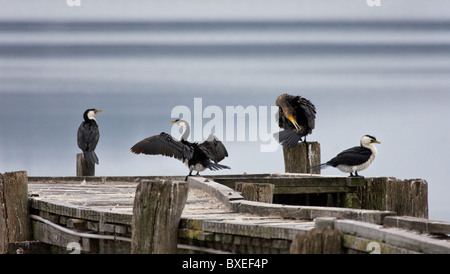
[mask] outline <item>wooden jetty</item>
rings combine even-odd
[[[300,144],[293,149],[283,149],[286,173],[200,176],[189,177],[188,181],[184,183],[184,177],[168,176],[132,177],[96,177],[94,169],[85,168],[82,155],[77,156],[77,177],[28,177],[25,171],[0,174],[0,253],[99,253],[103,254],[146,253],[278,254],[371,253],[450,253],[450,223],[428,220],[428,183],[421,179],[401,180],[389,177],[376,178],[324,176],[312,171],[306,167],[320,163],[320,146],[317,142]]]
[[[232,253],[249,254],[274,253],[278,254],[299,253],[450,253],[450,224],[416,217],[398,216],[395,211],[328,206],[275,204],[245,200],[241,193],[227,186],[231,181],[248,183],[255,181],[274,184],[273,193],[284,193],[287,182],[299,181],[299,187],[292,186],[299,195],[321,195],[305,188],[310,181],[312,189],[319,175],[297,174],[255,174],[199,177],[189,177],[187,196],[177,228],[176,250],[172,253],[202,253],[225,254]],[[27,177],[27,187],[31,236],[9,241],[3,248],[2,253],[132,253],[133,245],[133,213],[137,186],[144,182],[177,182],[185,178],[179,177]],[[368,179],[323,176],[324,180],[334,181],[333,189],[326,189],[338,193],[351,193],[352,189],[360,187],[361,182],[373,182],[373,177]],[[153,253],[145,251],[133,253]]]

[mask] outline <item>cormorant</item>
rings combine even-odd
[[[327,162],[317,166],[313,166],[313,168],[321,168],[326,166],[330,166],[338,168],[342,172],[350,173],[350,177],[359,176],[357,172],[365,169],[370,166],[377,154],[377,150],[373,143],[381,144],[374,136],[368,135],[364,135],[361,139],[360,146],[356,146],[343,151],[333,158]],[[355,175],[352,175],[354,171]]]
[[[99,164],[98,158],[94,150],[96,147],[100,136],[99,132],[98,125],[94,116],[103,111],[101,110],[91,109],[87,109],[83,115],[84,120],[81,124],[78,129],[77,138],[78,147],[83,151],[85,158],[88,164]]]
[[[131,148],[131,152],[138,154],[162,155],[175,158],[182,161],[189,169],[190,171],[188,176],[192,176],[192,171],[197,171],[197,175],[207,168],[211,170],[230,169],[228,166],[217,164],[226,157],[228,157],[228,153],[222,142],[217,137],[211,133],[207,139],[202,144],[188,142],[187,139],[190,133],[190,126],[186,121],[178,119],[170,122],[179,126],[184,130],[179,140],[174,139],[172,136],[164,132],[160,134],[149,137],[137,143]]]
[[[285,130],[275,133],[274,137],[284,146],[293,147],[299,142],[303,136],[306,143],[306,135],[311,134],[313,129],[315,128],[316,109],[312,102],[307,99],[300,96],[295,96],[287,94],[281,94],[276,101],[276,105],[279,106],[279,110],[276,116],[279,126]]]

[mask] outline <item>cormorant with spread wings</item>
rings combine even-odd
[[[230,167],[223,165],[217,163],[229,156],[224,144],[214,135],[210,133],[209,137],[202,143],[192,143],[186,140],[190,133],[190,126],[186,121],[178,119],[170,122],[179,126],[184,130],[179,140],[174,139],[171,135],[163,132],[160,134],[149,137],[135,144],[131,149],[132,153],[139,154],[161,155],[175,158],[182,161],[190,170],[188,177],[192,175],[192,171],[197,171],[197,175],[207,168],[214,171],[222,169],[230,169]]]

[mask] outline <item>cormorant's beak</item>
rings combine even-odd
[[[95,110],[94,114],[96,115],[97,114],[101,112],[103,112],[103,110]]]
[[[175,124],[177,123],[174,121],[170,121],[170,123]]]
[[[292,123],[297,130],[301,130],[301,128],[299,124],[298,124],[296,120],[293,116],[289,116],[288,118]]]
[[[374,140],[373,143],[381,144],[382,143],[376,140]]]

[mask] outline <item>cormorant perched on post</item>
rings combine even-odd
[[[356,146],[343,151],[333,158],[327,162],[323,164],[317,166],[313,166],[313,168],[321,168],[326,166],[330,166],[338,168],[342,172],[350,173],[350,177],[359,176],[357,172],[365,169],[370,166],[377,154],[377,150],[373,143],[381,144],[376,138],[370,135],[364,135],[361,139],[360,146]],[[352,175],[354,171],[355,175]]]
[[[197,171],[197,175],[207,168],[211,170],[230,169],[228,166],[217,164],[222,160],[229,155],[222,142],[214,135],[210,134],[208,138],[202,144],[188,142],[187,139],[190,133],[190,126],[186,121],[178,119],[170,122],[181,127],[183,131],[179,141],[175,139],[170,135],[163,132],[160,134],[149,137],[135,144],[131,149],[132,153],[139,154],[161,155],[175,158],[182,161],[189,169],[190,171],[188,176],[192,176],[192,171]]]
[[[276,101],[276,105],[280,107],[276,117],[278,121],[279,126],[285,130],[275,133],[274,137],[284,146],[291,147],[296,146],[303,136],[306,143],[306,135],[311,134],[315,126],[316,110],[314,105],[307,99],[300,96],[296,96],[285,94],[281,94]]]
[[[77,138],[78,147],[83,151],[85,158],[88,164],[99,164],[99,161],[95,151],[94,151],[98,143],[100,134],[99,133],[98,125],[94,116],[103,111],[101,110],[91,109],[87,109],[83,115],[84,120],[81,124],[78,129]]]

